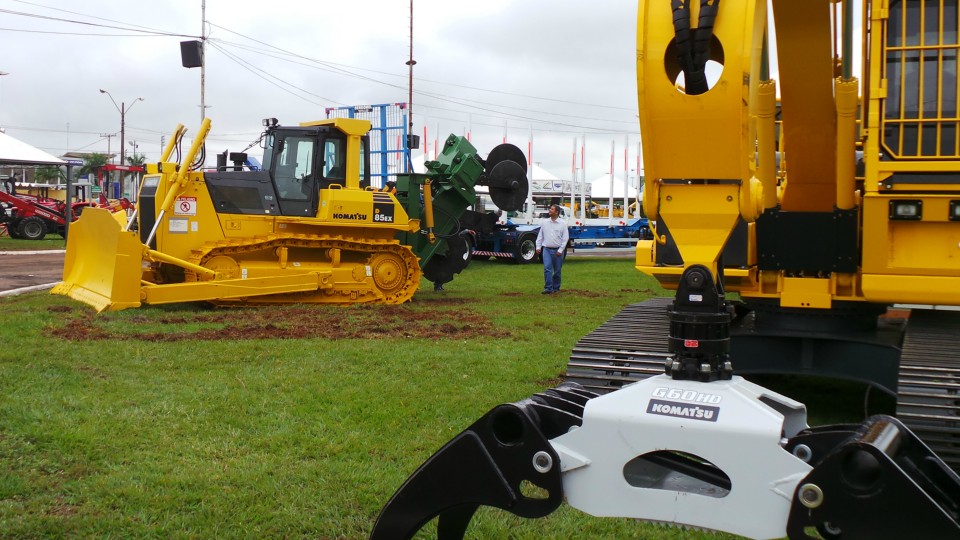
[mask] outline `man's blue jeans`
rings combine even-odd
[[[561,284],[561,271],[564,258],[563,255],[558,255],[556,249],[550,249],[544,248],[541,252],[543,260],[544,270],[544,291],[556,292],[560,290]]]

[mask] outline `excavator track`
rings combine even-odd
[[[291,302],[349,304],[364,302],[399,304],[410,300],[419,287],[421,272],[418,259],[410,249],[393,239],[379,239],[359,238],[337,235],[274,235],[225,241],[202,246],[192,251],[189,262],[219,271],[228,277],[239,277],[240,263],[257,253],[276,252],[277,273],[289,270],[303,271],[300,263],[323,263],[319,270],[352,268],[353,279],[343,284],[337,282],[332,287],[309,292],[302,292],[215,302],[224,306],[251,303],[287,303]],[[317,255],[306,260],[286,261],[284,253],[289,249],[315,251]],[[187,270],[185,274],[186,281],[197,281],[199,276]]]
[[[595,330],[578,341],[574,347],[567,366],[566,380],[579,383],[588,390],[599,393],[607,393],[618,389],[623,386],[664,372],[664,362],[668,354],[667,336],[670,328],[666,310],[673,298],[655,298],[643,302],[629,305]]]
[[[908,322],[902,348],[898,383],[897,416],[915,433],[945,462],[955,470],[960,470],[960,356],[957,349],[957,337],[960,333],[960,312],[913,309]]]

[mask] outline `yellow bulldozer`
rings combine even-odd
[[[220,304],[293,303],[402,303],[411,299],[419,286],[421,275],[435,281],[448,281],[469,263],[469,251],[461,232],[476,225],[484,216],[467,208],[474,203],[476,185],[487,185],[499,207],[518,209],[527,194],[526,164],[522,151],[511,145],[499,145],[484,160],[466,139],[451,135],[437,159],[426,163],[427,173],[399,175],[389,188],[371,187],[369,120],[337,118],[282,127],[275,119],[264,120],[262,171],[244,167],[245,154],[224,154],[215,170],[201,171],[204,142],[212,124],[206,119],[180,163],[169,160],[180,150],[186,129],[179,124],[158,163],[147,165],[133,218],[127,220],[106,210],[90,209],[69,230],[63,280],[52,290],[103,310],[119,310],[149,304],[207,301]]]

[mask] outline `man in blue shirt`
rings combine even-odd
[[[536,253],[542,256],[544,268],[544,289],[541,294],[552,294],[560,291],[561,283],[561,273],[565,249],[569,241],[569,233],[565,221],[559,219],[559,206],[554,204],[549,207],[549,218],[544,220],[541,225],[536,242]]]

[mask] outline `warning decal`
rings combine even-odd
[[[180,215],[197,216],[197,197],[176,197],[173,207],[175,215]]]

